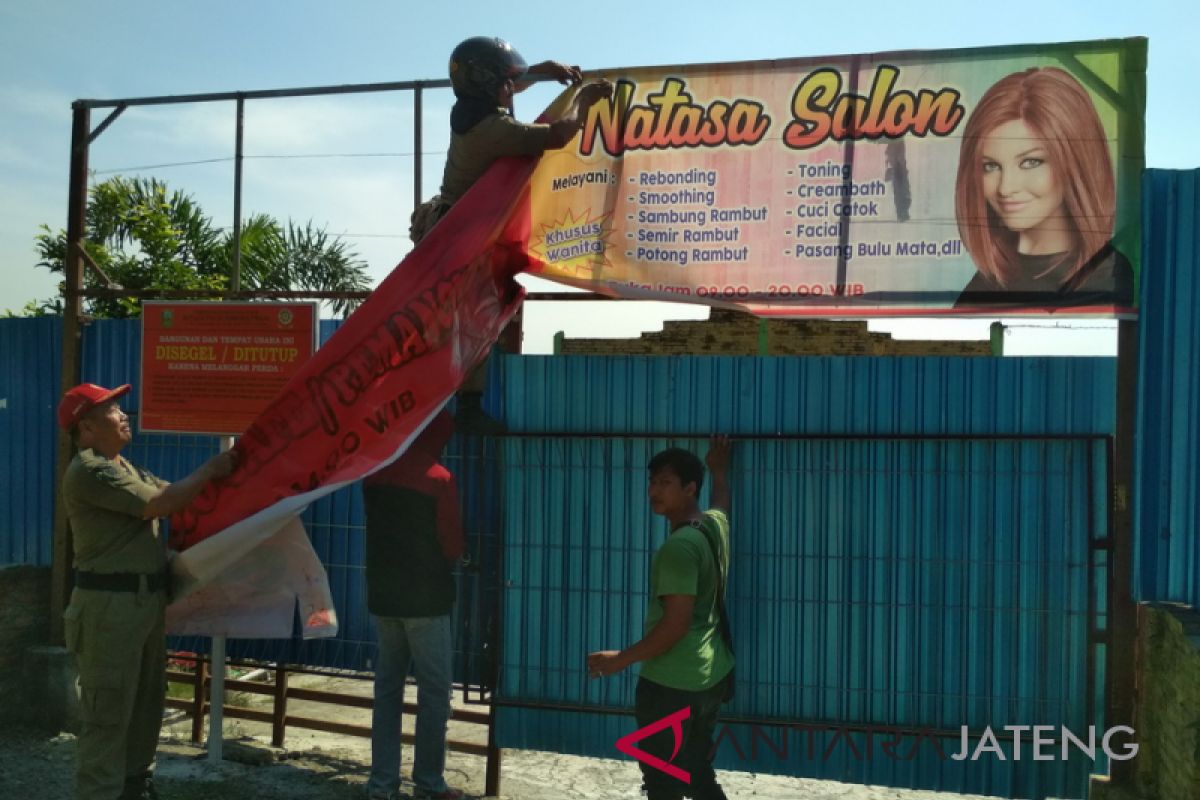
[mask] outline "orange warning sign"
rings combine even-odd
[[[282,303],[146,302],[143,306],[139,430],[148,431],[237,435],[245,430],[315,351],[318,320],[316,303]]]

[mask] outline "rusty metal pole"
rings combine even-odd
[[[193,701],[193,713],[191,737],[191,743],[199,745],[202,740],[206,707],[205,702],[205,690],[209,675],[208,662],[198,655],[195,664],[195,681]]]
[[[500,795],[503,753],[497,742],[498,736],[498,710],[495,704],[495,697],[493,693],[493,702],[489,705],[488,720],[487,753],[485,779],[485,791],[488,797],[499,797]]]
[[[236,134],[235,139],[233,247],[232,271],[230,288],[235,292],[241,289],[241,265],[242,197],[244,141],[244,98],[239,96],[236,102]]]
[[[1133,505],[1138,377],[1138,322],[1123,319],[1118,327],[1117,414],[1114,448],[1113,520],[1111,560],[1109,570],[1109,619],[1110,633],[1107,655],[1108,702],[1105,724],[1108,729],[1118,726],[1135,727],[1135,702],[1137,607],[1133,600]],[[1136,760],[1109,762],[1112,783],[1121,787],[1132,787],[1136,772]]]
[[[423,202],[422,189],[422,119],[423,115],[422,104],[422,87],[419,81],[414,89],[414,175],[414,211]]]
[[[64,307],[61,376],[61,391],[80,382],[81,330],[83,275],[84,264],[81,250],[86,225],[88,161],[90,126],[90,108],[77,101],[72,107],[73,117],[69,175],[66,260],[64,266]],[[50,644],[60,644],[63,640],[63,615],[71,590],[71,567],[73,559],[73,541],[64,506],[56,491],[50,607],[51,611]],[[67,433],[59,430],[55,487],[60,486],[67,467],[73,457],[73,447]]]
[[[288,674],[286,666],[281,663],[277,665],[275,672],[275,683],[273,699],[272,720],[272,747],[282,748],[285,740],[287,715],[288,683]]]
[[[501,790],[503,753],[498,743],[499,709],[500,688],[502,663],[505,577],[504,564],[505,531],[501,509],[497,506],[491,516],[492,529],[496,536],[496,551],[493,582],[496,594],[495,609],[495,624],[492,628],[491,659],[487,667],[490,680],[490,701],[488,709],[487,756],[485,779],[485,791],[488,796],[500,797]],[[498,464],[496,472],[497,496],[505,497],[504,464]],[[479,553],[481,564],[480,574],[481,594],[488,577],[487,563],[482,563],[484,550],[481,546]],[[482,463],[482,469],[486,475],[488,464]],[[503,448],[498,457],[503,458]]]
[[[1114,447],[1112,514],[1113,524],[1109,568],[1109,636],[1106,663],[1107,696],[1105,723],[1106,727],[1125,726],[1135,730],[1133,741],[1140,739],[1135,727],[1137,712],[1136,694],[1138,619],[1137,607],[1133,599],[1134,508],[1137,408],[1139,376],[1139,327],[1136,320],[1121,320],[1118,324],[1116,423]],[[1144,85],[1131,76],[1145,74],[1146,52],[1144,45],[1139,49],[1123,52],[1120,58],[1118,93],[1122,103],[1118,121],[1122,151],[1137,158],[1122,157],[1117,160],[1118,186],[1136,185],[1141,181],[1144,164]],[[1139,758],[1126,761],[1110,760],[1110,779],[1116,787],[1133,789]]]

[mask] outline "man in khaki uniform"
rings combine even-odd
[[[63,477],[62,497],[74,537],[76,584],[64,615],[66,645],[76,658],[80,689],[80,730],[78,740],[77,797],[81,800],[157,800],[151,776],[162,719],[165,689],[165,647],[164,612],[167,601],[167,556],[158,534],[157,518],[182,510],[211,479],[228,475],[236,463],[231,453],[220,453],[183,480],[171,485],[120,457],[120,451],[131,439],[131,426],[116,400],[131,390],[128,384],[111,390],[89,383],[68,390],[58,408],[58,424],[70,433],[78,451]]]

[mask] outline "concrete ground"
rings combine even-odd
[[[283,750],[271,749],[269,725],[232,719],[226,721],[227,757],[251,764],[226,761],[218,767],[211,764],[201,749],[190,744],[191,720],[179,712],[170,712],[163,733],[164,745],[159,768],[161,777],[174,783],[234,779],[238,785],[255,784],[257,797],[270,797],[276,789],[289,799],[306,796],[294,783],[303,771],[323,776],[325,785],[338,784],[350,791],[345,797],[366,797],[363,787],[370,762],[369,739],[288,727]],[[640,772],[632,759],[597,759],[535,751],[504,750],[500,796],[514,800],[635,800],[640,797]],[[738,772],[722,771],[718,775],[728,797],[774,800],[985,800],[979,796],[907,790]],[[447,782],[473,798],[484,797],[485,760],[481,757],[450,752],[447,761]],[[370,711],[289,700],[288,714],[370,725]],[[370,695],[370,681],[312,676],[292,676],[289,685],[333,691]],[[480,725],[451,722],[450,739],[486,744],[486,730]],[[407,778],[411,765],[411,748],[405,746],[402,792],[411,793],[412,787]],[[269,699],[241,694],[230,702],[260,706],[269,705]],[[410,687],[410,701],[415,703],[415,688]]]

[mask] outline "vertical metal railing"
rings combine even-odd
[[[244,155],[244,124],[245,102],[244,97],[238,97],[236,103],[234,180],[233,243],[231,288],[235,293],[241,289],[241,252],[243,165]]]

